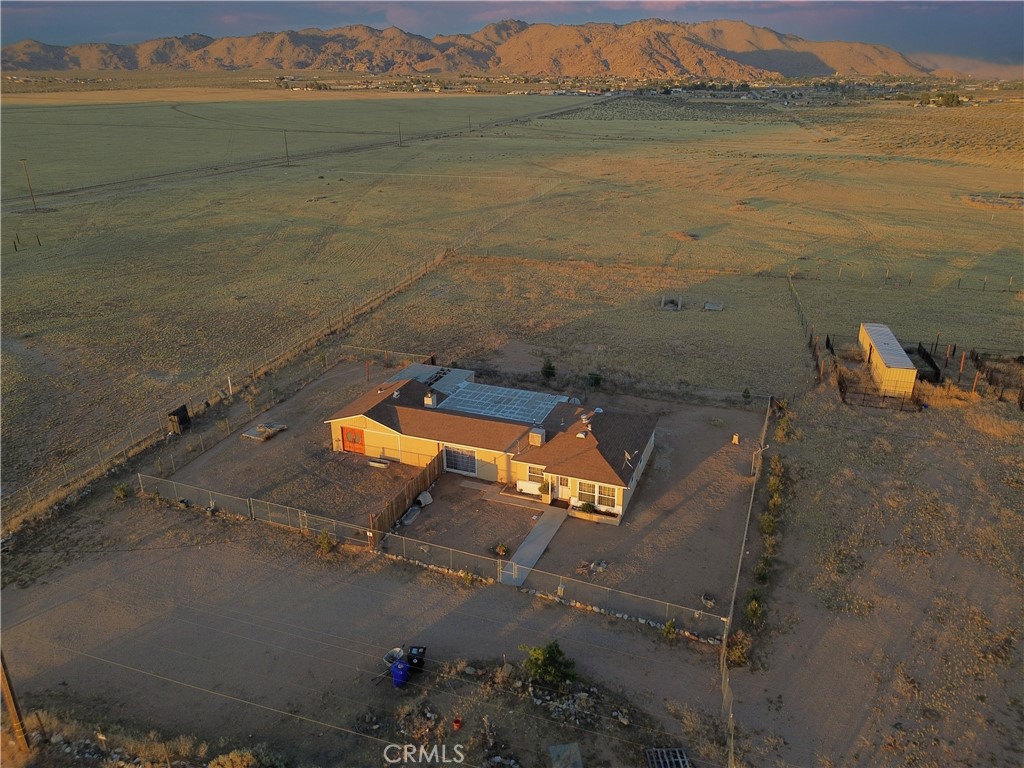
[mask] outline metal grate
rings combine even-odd
[[[646,749],[647,768],[693,768],[683,748],[650,748]]]

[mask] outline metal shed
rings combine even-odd
[[[904,397],[912,395],[918,370],[887,325],[876,323],[864,323],[860,325],[859,342],[866,355],[867,363],[873,379],[883,396]]]

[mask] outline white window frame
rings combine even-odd
[[[539,466],[528,465],[528,480],[531,482],[543,483],[545,481],[544,474],[544,468]]]
[[[617,496],[615,487],[609,486],[597,485],[597,505],[605,507],[615,507]],[[610,496],[610,502],[608,500]]]
[[[476,450],[444,445],[444,470],[475,477],[477,476],[477,454]],[[454,460],[454,465],[448,463],[450,454]],[[472,459],[472,470],[469,469],[469,459]]]

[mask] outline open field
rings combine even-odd
[[[1020,185],[1012,158],[1017,144],[976,138],[968,113],[996,133],[1016,124],[1016,104],[992,104],[952,118],[906,107],[899,119],[943,120],[942,129],[961,149],[946,156],[941,143],[889,155],[863,137],[896,113],[891,105],[784,111],[763,107],[621,99],[606,104],[552,97],[385,96],[373,99],[279,92],[279,100],[240,101],[233,90],[223,101],[4,106],[4,156],[26,158],[41,212],[32,212],[20,163],[3,164],[3,327],[4,479],[11,487],[73,451],[87,449],[125,415],[159,414],[170,402],[236,369],[252,351],[337,320],[350,307],[447,250],[491,261],[447,278],[457,296],[463,279],[475,286],[474,312],[492,312],[491,330],[476,336],[477,322],[441,296],[415,326],[426,347],[445,355],[483,357],[513,335],[550,347],[563,359],[563,372],[585,373],[598,362],[664,388],[684,382],[703,389],[783,391],[792,378],[792,319],[785,320],[783,287],[699,275],[706,271],[861,274],[881,285],[887,271],[902,278],[914,271],[911,308],[934,303],[961,276],[969,285],[1021,286],[1019,213],[968,206],[964,195],[1015,191]],[[979,346],[1003,346],[1016,328],[1001,303],[987,299],[961,332]],[[682,293],[685,301],[725,300],[722,316],[681,313],[676,327],[650,309],[663,293]],[[583,294],[572,279],[582,262],[615,268]],[[410,335],[370,327],[354,334],[400,350]],[[568,106],[580,107],[565,118],[486,124]],[[639,338],[652,338],[650,369],[630,360]],[[515,321],[505,326],[498,297],[515,296]],[[748,352],[751,346],[783,355],[782,367]],[[435,135],[396,146],[398,122],[406,136]],[[384,312],[371,322],[393,327],[400,318]],[[724,344],[716,369],[702,365]],[[577,339],[580,320],[596,338]],[[698,327],[694,342],[685,336],[691,319]],[[578,308],[561,311],[565,297]]]
[[[365,134],[333,132],[342,107],[304,97],[300,105],[277,101],[136,105],[149,132],[110,134],[122,146],[81,157],[66,154],[67,178],[36,152],[71,141],[73,110],[23,106],[3,111],[3,152],[29,161],[40,211],[33,214],[17,163],[3,166],[3,483],[15,485],[130,418],[219,377],[266,345],[327,323],[389,282],[451,248],[441,266],[319,348],[334,361],[341,344],[437,352],[444,363],[481,364],[495,380],[539,386],[539,360],[552,357],[559,391],[577,392],[588,373],[600,373],[610,394],[692,398],[751,390],[788,397],[792,428],[767,440],[788,471],[776,560],[760,593],[766,610],[748,667],[731,672],[736,717],[749,765],[856,766],[1020,765],[1024,730],[1019,678],[1024,419],[1014,403],[951,397],[915,414],[843,406],[831,384],[813,390],[806,341],[785,274],[791,274],[805,314],[818,332],[852,335],[859,321],[888,322],[904,343],[941,339],[983,348],[1020,349],[1023,281],[1020,209],[979,206],[970,196],[1020,192],[1019,102],[947,111],[874,104],[790,110],[623,99],[554,117],[462,130],[452,100],[378,99],[361,106]],[[290,715],[315,712],[346,728],[365,714],[368,673],[381,650],[416,635],[440,658],[495,663],[521,643],[563,639],[587,675],[601,678],[676,737],[694,744],[694,711],[717,716],[721,702],[717,663],[611,621],[536,603],[506,588],[475,588],[354,555],[310,563],[310,541],[133,502],[116,507],[104,493],[33,533],[16,561],[4,556],[4,647],[33,707],[68,701],[88,718],[130,722],[242,741],[255,731],[315,762],[351,746]],[[401,102],[444,135],[347,152],[386,138],[385,120],[398,122]],[[298,470],[275,491],[283,501],[337,493],[343,471],[316,481]],[[626,762],[598,737],[555,731],[560,739],[594,745],[588,759]],[[312,385],[322,405],[357,389],[358,367],[348,380]],[[194,684],[276,708],[271,714],[174,685]],[[506,117],[559,103],[538,97],[493,110]],[[740,587],[745,594],[760,547],[755,531]],[[163,138],[158,161],[143,160],[149,136]],[[716,765],[726,761],[719,742],[697,756]],[[660,310],[661,296],[683,299],[681,312]],[[91,105],[100,139],[111,120]],[[137,174],[116,167],[120,156],[140,164]],[[725,303],[722,312],[700,311],[705,300]],[[227,461],[214,466],[222,476],[239,469]]]

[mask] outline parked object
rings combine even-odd
[[[265,442],[280,432],[288,429],[287,425],[269,422],[260,424],[247,430],[242,433],[242,438],[250,439],[260,442]]]

